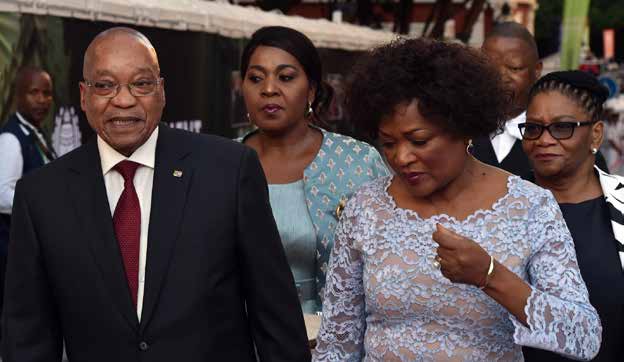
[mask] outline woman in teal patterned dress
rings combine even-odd
[[[257,151],[268,182],[271,206],[301,299],[304,312],[311,313],[321,310],[321,298],[330,251],[333,245],[334,231],[342,207],[348,198],[364,183],[389,173],[378,151],[369,145],[346,136],[326,131],[311,124],[312,117],[319,117],[331,100],[332,89],[322,81],[322,69],[319,55],[310,40],[300,32],[284,27],[264,27],[255,32],[244,50],[241,62],[242,88],[249,119],[258,129],[239,140]]]

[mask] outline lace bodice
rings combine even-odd
[[[323,307],[323,318],[313,361],[467,361],[522,360],[521,345],[551,350],[573,358],[589,359],[599,350],[601,326],[596,311],[589,303],[587,290],[579,272],[572,240],[553,194],[515,176],[509,177],[507,194],[497,201],[491,209],[477,211],[462,221],[446,215],[437,215],[423,220],[415,211],[398,208],[387,191],[392,176],[378,179],[361,188],[348,203],[336,231],[335,245],[332,252]],[[451,283],[433,265],[436,245],[432,239],[436,222],[478,242],[485,250],[531,285],[532,291],[525,308],[529,328],[525,326],[494,300],[474,286]]]

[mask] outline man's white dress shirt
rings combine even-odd
[[[491,140],[492,145],[498,161],[500,163],[504,160],[511,151],[516,140],[522,140],[522,137],[518,127],[518,124],[526,122],[526,112],[523,112],[522,114],[506,122],[502,133],[494,136]]]
[[[12,133],[5,132],[0,135],[0,213],[7,214],[11,214],[16,183],[22,176],[23,166],[24,162],[21,147],[18,138]],[[16,114],[20,122],[20,128],[27,137],[33,132],[42,144],[47,145],[45,139],[41,133],[17,111]],[[41,154],[45,164],[51,161],[42,152]]]
[[[156,145],[158,136],[158,128],[156,128],[146,142],[137,149],[130,157],[126,157],[115,150],[102,139],[98,136],[97,143],[100,156],[103,175],[112,219],[118,201],[124,189],[124,180],[121,174],[112,168],[123,160],[129,160],[140,164],[136,171],[133,182],[136,190],[139,201],[141,214],[140,240],[139,257],[139,268],[138,275],[139,279],[137,297],[137,315],[140,322],[143,302],[145,279],[145,271],[147,251],[149,222],[151,207]]]

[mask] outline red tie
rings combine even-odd
[[[120,162],[113,168],[124,177],[124,189],[119,199],[114,212],[113,221],[116,234],[124,264],[128,284],[135,307],[137,303],[138,281],[139,257],[141,218],[141,214],[139,200],[133,182],[135,173],[139,164],[134,162],[125,160]]]

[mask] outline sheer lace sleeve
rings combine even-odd
[[[511,319],[515,327],[514,340],[517,344],[553,351],[571,358],[589,360],[598,353],[601,341],[601,324],[596,311],[589,301],[588,292],[580,273],[572,239],[559,208],[553,196],[549,192],[545,192],[532,202],[529,218],[529,235],[532,248],[532,255],[528,262],[527,269],[532,290],[525,309],[527,317],[528,328],[513,317]]]
[[[323,316],[316,349],[313,354],[313,361],[358,361],[362,360],[363,342],[365,327],[365,307],[363,283],[363,263],[360,250],[355,247],[355,240],[362,237],[361,232],[357,230],[356,223],[359,204],[355,202],[358,197],[353,197],[345,209],[336,230],[334,247],[331,254],[323,305]]]

